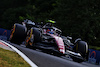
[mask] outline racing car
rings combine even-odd
[[[62,56],[68,55],[74,60],[72,61],[80,62],[84,62],[82,61],[88,60],[88,55],[89,51],[88,50],[88,46],[87,42],[80,40],[82,39],[77,39],[76,38],[75,43],[72,43],[70,39],[72,39],[72,37],[66,36],[68,37],[64,36],[61,35],[62,31],[59,29],[53,26],[53,23],[55,23],[55,21],[49,20],[49,22],[43,25],[38,25],[40,24],[35,25],[35,23],[29,20],[24,20],[26,21],[22,22],[22,24],[15,23],[11,31],[11,34],[9,39],[11,43],[12,42],[20,45],[23,42],[25,42],[26,47],[31,48],[29,47],[35,48],[39,48],[48,50],[52,50],[56,52],[60,55],[64,55]]]

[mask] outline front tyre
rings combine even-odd
[[[83,59],[84,60],[88,60],[89,51],[88,50],[88,46],[86,42],[84,41],[79,41],[76,43],[75,50],[76,52],[81,54],[81,55]],[[80,62],[82,62],[82,60],[80,59],[73,58],[73,61]]]
[[[76,51],[80,53],[81,54],[83,58],[87,58],[86,57],[88,53],[88,46],[86,42],[84,41],[79,41],[78,43],[77,41],[76,47]]]

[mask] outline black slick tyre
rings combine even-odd
[[[85,57],[86,59],[86,55],[88,54],[88,46],[86,42],[84,41],[78,41],[76,45],[76,51],[80,53],[84,59]]]
[[[9,39],[10,41],[10,42],[18,44],[20,44],[25,40],[26,36],[26,29],[27,31],[26,27],[20,24],[15,23],[12,30],[11,29],[11,34]]]
[[[86,42],[84,41],[79,41],[76,43],[75,50],[76,52],[81,54],[81,55],[83,59],[79,59],[79,58],[72,57],[73,61],[81,63],[82,62],[88,59],[88,46]]]
[[[25,41],[25,44],[27,48],[31,48],[34,47],[34,44],[40,42],[41,42],[41,33],[38,29],[33,27],[33,29],[32,27],[28,34]]]
[[[38,29],[38,28],[32,27],[34,28],[30,28],[33,29],[32,35],[33,33],[34,36],[34,43],[41,42],[41,33]]]

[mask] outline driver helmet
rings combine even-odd
[[[48,20],[48,22],[55,23],[56,23],[56,22],[52,20]]]

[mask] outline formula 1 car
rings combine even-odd
[[[67,37],[61,35],[62,31],[59,29],[53,26],[52,26],[53,21],[50,20],[52,23],[46,23],[46,24],[42,26],[38,24],[39,25],[34,25],[36,24],[31,21],[27,20],[27,21],[22,22],[25,24],[21,24],[15,23],[12,30],[11,31],[10,40],[9,38],[10,42],[12,42],[17,44],[21,44],[24,40],[26,47],[39,48],[45,49],[48,50],[52,50],[58,53],[60,54],[58,55],[69,55],[73,60],[74,61],[79,62],[83,62],[83,61],[88,59],[88,46],[86,42],[81,40],[82,39],[77,39],[76,38],[75,43],[73,43],[69,40],[72,38],[67,36]]]

